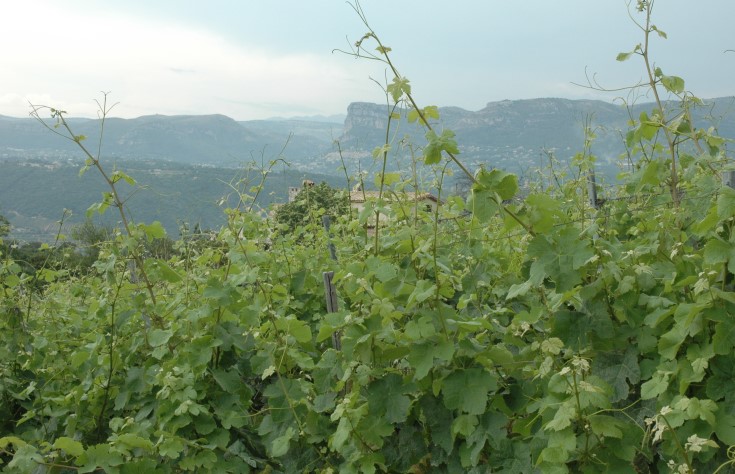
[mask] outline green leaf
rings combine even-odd
[[[5,450],[9,445],[13,445],[16,449],[23,446],[26,446],[28,443],[18,437],[14,436],[5,436],[0,438],[0,450]]]
[[[122,179],[123,180],[130,185],[133,186],[137,183],[135,181],[132,177],[121,171],[117,170],[112,173],[110,179],[113,183],[117,183],[118,181]]]
[[[113,451],[113,447],[106,444],[98,444],[87,448],[83,454],[78,457],[77,462],[80,466],[78,473],[88,473],[96,471],[101,468],[105,472],[116,472],[116,468],[124,463],[124,461],[120,453]]]
[[[433,119],[438,119],[440,115],[439,114],[437,106],[428,106],[421,110],[421,115],[417,109],[411,109],[407,115],[407,119],[409,123],[413,123],[417,121],[423,114],[424,120]],[[426,125],[426,121],[422,121],[422,125]]]
[[[56,449],[60,449],[64,451],[69,455],[75,457],[79,457],[84,453],[84,449],[82,443],[71,438],[62,436],[58,438],[54,441],[53,447]]]
[[[77,369],[81,365],[88,360],[90,356],[90,352],[85,350],[80,350],[71,355],[70,361],[71,368]]]
[[[475,176],[477,186],[485,188],[498,195],[501,200],[508,200],[513,198],[518,191],[517,175],[497,169],[489,171],[482,169]]]
[[[720,220],[725,220],[735,216],[735,189],[731,188],[727,186],[723,186],[720,190],[717,200],[716,207],[717,205],[717,215]]]
[[[718,406],[714,401],[707,399],[701,399],[694,397],[682,397],[671,405],[674,409],[683,411],[689,420],[700,419],[714,426],[716,422],[715,412],[718,412]]]
[[[392,97],[394,102],[397,103],[401,99],[404,94],[410,95],[411,91],[410,81],[406,78],[395,76],[392,81],[392,83],[387,86],[387,91]]]
[[[299,320],[292,316],[286,318],[276,319],[275,324],[277,329],[285,332],[291,335],[300,343],[309,343],[312,339],[312,334],[309,325],[304,321]]]
[[[182,281],[182,277],[174,270],[162,259],[152,260],[151,264],[155,270],[160,276],[163,280],[172,283],[176,283]]]
[[[445,407],[449,409],[457,409],[469,414],[474,414],[478,415],[485,412],[489,393],[497,389],[497,379],[495,375],[485,370],[477,368],[470,369],[460,369],[456,370],[443,380],[441,390]]]
[[[682,324],[675,324],[671,330],[663,334],[659,339],[658,349],[660,354],[663,359],[674,360],[681,345],[686,339],[688,335],[688,329]]]
[[[550,196],[545,194],[531,194],[525,199],[526,212],[529,222],[534,230],[538,233],[545,233],[551,230],[555,222],[555,218],[560,216],[561,201]]]
[[[618,438],[623,438],[623,428],[625,428],[625,423],[618,419],[611,416],[601,415],[592,415],[587,418],[590,424],[590,427],[595,434],[599,436]]]
[[[426,376],[434,365],[434,358],[445,361],[450,361],[454,353],[455,347],[451,341],[441,340],[440,342],[430,341],[424,341],[420,343],[411,345],[410,351],[408,355],[408,361],[410,365],[415,371],[414,376],[414,380],[421,380]]]
[[[636,135],[639,139],[643,139],[649,141],[653,139],[656,135],[661,126],[660,120],[655,121],[649,118],[648,114],[644,111],[645,112],[641,112],[639,119],[640,121],[639,126],[636,130]],[[659,160],[653,160],[648,163],[660,163]]]
[[[330,437],[329,442],[330,447],[334,450],[338,452],[340,451],[342,447],[349,438],[352,432],[352,424],[350,420],[346,417],[341,417],[338,424],[336,429]]]
[[[131,448],[136,448],[143,449],[147,451],[152,451],[154,446],[152,442],[149,440],[132,433],[126,433],[118,436],[117,441]]]
[[[424,148],[424,160],[426,165],[440,163],[442,151],[454,154],[459,154],[459,149],[457,143],[454,139],[455,134],[452,130],[445,129],[439,137],[432,129],[426,133],[426,138],[428,143]]]
[[[638,359],[638,353],[635,347],[629,347],[623,355],[612,353],[601,353],[593,359],[593,372],[595,373],[613,387],[613,395],[610,401],[615,402],[626,399],[632,390],[639,383],[641,374]]]
[[[570,400],[560,404],[553,418],[545,427],[546,430],[559,431],[571,426],[571,420],[577,417],[576,408]]]
[[[641,385],[641,398],[645,400],[656,398],[667,390],[669,382],[669,373],[658,371],[653,374],[652,378]]]
[[[732,258],[733,249],[730,243],[722,240],[719,237],[715,236],[708,241],[705,245],[704,252],[704,263],[712,265],[724,263]]]
[[[621,52],[616,56],[616,60],[622,62],[628,60],[633,53],[634,52]]]
[[[556,235],[549,236],[538,234],[529,244],[527,250],[527,257],[531,259],[535,258],[530,270],[532,279],[538,279],[544,276],[549,278],[556,283],[558,293],[565,292],[580,284],[585,273],[584,265],[595,255],[588,240],[580,237],[580,232],[572,226],[568,226],[559,231]]]
[[[540,453],[537,462],[537,466],[544,463],[542,467],[541,472],[552,474],[568,473],[569,472],[563,464],[569,459],[569,452],[561,447],[545,447]],[[555,470],[552,470],[555,465],[562,465]],[[549,462],[549,465],[544,464]]]
[[[217,368],[217,369],[212,370],[212,376],[219,386],[225,391],[231,393],[236,393],[243,387],[243,381],[237,369],[234,369],[227,371]]]
[[[659,37],[666,39],[667,39],[667,34],[663,31],[659,29],[654,25],[651,25],[651,30],[656,32],[657,33]]]
[[[414,368],[414,380],[422,380],[429,372],[433,366],[434,360],[433,354],[434,350],[433,344],[429,342],[425,342],[412,345],[408,357],[409,365]]]
[[[157,347],[167,343],[170,338],[172,337],[173,333],[171,330],[153,329],[148,335],[148,342],[151,347]]]
[[[416,284],[414,291],[410,295],[405,306],[409,307],[422,302],[426,300],[432,296],[436,293],[436,285],[430,280],[419,280]]]
[[[171,437],[173,438],[164,439],[158,446],[158,451],[160,455],[173,459],[178,458],[180,454],[184,449],[184,445],[182,439],[177,437]]]
[[[465,438],[468,438],[475,430],[478,424],[478,417],[475,415],[464,414],[457,417],[452,423],[451,428],[451,432],[453,436],[461,435]]]
[[[155,221],[149,225],[143,225],[143,227],[146,237],[151,240],[164,238],[166,235],[165,229],[159,221]]]
[[[728,413],[718,413],[715,425],[715,433],[720,441],[727,445],[731,446],[735,445],[735,416]]]
[[[715,327],[715,333],[712,339],[714,352],[720,355],[726,355],[730,353],[735,343],[735,320],[732,318],[728,318],[723,321],[718,323]]]
[[[525,295],[531,288],[537,286],[530,280],[524,281],[526,282],[511,285],[506,295],[506,300],[510,300],[517,297]]]
[[[681,77],[675,76],[662,76],[661,81],[662,85],[670,92],[677,94],[682,93],[685,87],[685,82]]]
[[[486,222],[501,210],[502,201],[512,199],[518,191],[517,176],[498,169],[494,169],[490,171],[482,169],[475,176],[476,181],[473,185],[470,197],[468,200],[468,206],[473,212],[477,219],[482,222]]]
[[[271,445],[271,455],[276,458],[283,456],[288,452],[290,445],[290,441],[293,439],[296,432],[292,427],[288,427],[284,434],[274,439]]]
[[[541,342],[540,347],[542,352],[553,355],[559,355],[564,346],[563,341],[555,337],[551,337],[553,338],[545,339]]]
[[[383,283],[387,282],[394,279],[398,274],[398,269],[393,263],[389,262],[380,262],[379,266],[374,270],[376,278]]]
[[[405,386],[401,377],[396,374],[388,374],[373,382],[368,386],[367,397],[371,416],[382,417],[390,423],[399,423],[405,421],[408,415],[411,400],[405,394],[411,391],[411,386]]]
[[[401,177],[400,173],[393,172],[391,173],[386,173],[381,175],[380,173],[376,174],[376,186],[380,186],[381,182],[386,186],[390,186],[401,181]]]
[[[440,115],[438,110],[438,106],[426,106],[423,110],[424,117],[428,119],[439,119]]]
[[[322,394],[316,396],[313,401],[314,411],[317,413],[325,413],[330,411],[334,409],[335,405],[335,401],[337,394],[334,392],[330,392]]]
[[[636,189],[639,191],[646,185],[657,186],[661,183],[661,171],[663,168],[663,164],[658,160],[652,160],[643,167],[638,185]]]

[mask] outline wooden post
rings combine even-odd
[[[722,174],[722,181],[723,185],[733,188],[735,188],[735,170],[725,170]]]
[[[328,272],[323,272],[323,277],[325,292],[327,312],[334,313],[338,311],[338,302],[336,289],[333,284],[333,278],[334,274],[333,270]],[[334,332],[332,335],[332,343],[335,350],[341,350],[341,341],[338,333]]]
[[[587,178],[588,192],[589,201],[591,206],[596,209],[598,208],[597,190],[596,183],[595,173],[593,168],[590,168]]]

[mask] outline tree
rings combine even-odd
[[[79,244],[80,251],[83,255],[88,266],[96,260],[99,254],[99,248],[102,243],[110,241],[114,236],[114,231],[111,227],[103,225],[97,225],[88,219],[83,223],[72,228],[71,235]]]
[[[277,208],[275,216],[278,223],[287,225],[290,230],[294,230],[299,226],[306,225],[310,223],[319,224],[320,216],[325,214],[334,218],[349,213],[349,195],[346,191],[333,188],[323,182],[317,185],[308,183],[302,188],[293,201],[282,205]]]

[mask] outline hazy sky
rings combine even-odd
[[[4,2],[0,24],[0,115],[27,116],[29,101],[64,109],[72,116],[95,116],[99,91],[110,91],[115,116],[132,117],[149,114],[224,114],[239,120],[292,116],[342,114],[353,101],[385,102],[383,92],[370,78],[383,82],[386,70],[381,64],[331,52],[336,48],[345,49],[367,31],[349,4],[342,0],[21,0]],[[482,109],[488,101],[542,97],[613,99],[621,93],[601,94],[571,84],[585,82],[585,72],[596,75],[602,85],[612,88],[636,83],[644,74],[637,57],[621,64],[614,59],[618,52],[631,50],[643,37],[629,17],[626,0],[361,0],[371,25],[385,44],[393,48],[392,56],[401,73],[410,79],[420,105],[455,105],[471,110]],[[652,57],[665,73],[684,77],[687,88],[701,98],[735,95],[735,54],[724,50],[735,49],[735,0],[657,0],[653,21],[670,39],[652,41]]]

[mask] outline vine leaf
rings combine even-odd
[[[455,134],[453,131],[447,129],[443,131],[441,135],[437,135],[432,129],[426,133],[426,138],[428,142],[424,149],[424,160],[427,165],[439,163],[441,160],[441,153],[444,151],[454,154],[459,154],[459,149],[456,140],[454,140]]]
[[[409,385],[404,385],[402,378],[396,374],[388,374],[388,375],[371,383],[368,389],[368,401],[371,415],[378,417],[383,417],[390,423],[399,423],[405,421],[407,417],[411,401],[405,394],[411,391],[412,387]]]
[[[56,449],[60,449],[64,451],[71,456],[78,457],[84,453],[84,449],[82,443],[73,439],[68,437],[63,436],[58,438],[54,442],[53,447]]]
[[[613,391],[610,401],[615,402],[626,399],[631,391],[631,387],[635,387],[640,381],[641,372],[638,362],[638,355],[637,350],[633,347],[628,347],[624,354],[606,353],[600,353],[593,361],[593,369],[595,373],[608,383],[612,387]]]
[[[572,227],[566,227],[554,236],[538,235],[530,242],[527,251],[528,259],[535,258],[530,270],[530,280],[540,283],[546,277],[555,282],[558,292],[564,292],[569,290],[581,283],[584,271],[583,266],[594,256],[594,252],[587,240],[580,238],[579,231]]]
[[[498,212],[503,201],[512,199],[518,191],[518,184],[516,175],[501,170],[495,169],[489,171],[482,169],[475,176],[476,181],[472,187],[472,191],[468,200],[468,208],[472,209],[476,217],[482,222],[486,222]]]
[[[410,82],[407,78],[403,77],[394,76],[392,83],[387,86],[387,91],[391,96],[396,104],[404,94],[409,95],[411,92],[411,87]]]
[[[717,217],[721,220],[725,220],[735,216],[735,189],[728,187],[722,187],[718,196],[716,205],[717,213]]]
[[[653,374],[652,378],[641,385],[641,398],[644,400],[652,399],[665,392],[669,384],[669,373],[658,371]]]
[[[496,377],[491,373],[478,368],[456,370],[442,381],[442,390],[444,405],[450,409],[458,409],[465,413],[478,415],[485,412],[489,392],[496,390],[498,386]]]

